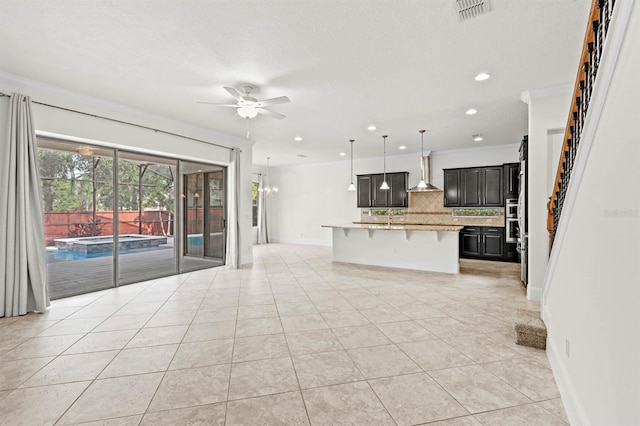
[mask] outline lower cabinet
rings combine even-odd
[[[470,258],[492,260],[505,260],[505,235],[504,228],[498,227],[465,227],[460,233],[460,245],[459,252],[461,258]]]
[[[460,233],[460,245],[459,252],[461,258],[475,258],[481,256],[481,227],[465,227]]]

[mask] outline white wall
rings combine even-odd
[[[595,93],[590,109],[602,106],[602,116],[587,121],[586,126],[593,126],[594,132],[586,131],[581,149],[593,140],[587,159],[580,150],[574,173],[578,173],[585,160],[584,175],[577,188],[572,180],[569,190],[576,199],[572,209],[565,208],[571,215],[562,219],[554,247],[543,300],[543,315],[548,328],[548,353],[572,424],[591,425],[639,425],[640,421],[640,232],[640,126],[638,105],[640,65],[640,5],[620,0],[615,6],[623,10],[632,8],[628,27],[617,62],[606,62],[606,55],[600,66],[599,85],[607,66],[614,70],[608,92],[597,101]],[[607,43],[615,39],[618,21],[613,22]]]
[[[528,277],[527,298],[540,301],[549,252],[548,251],[549,240],[546,228],[547,216],[547,202],[552,193],[549,182],[549,176],[555,177],[559,156],[552,150],[559,150],[557,141],[564,131],[568,115],[571,96],[571,86],[563,86],[525,92],[521,98],[529,104],[528,185],[528,205],[527,209],[528,219]]]
[[[53,87],[19,77],[0,73],[0,91],[6,93],[17,92],[30,96],[33,101],[59,106],[76,111],[108,117],[210,142],[204,143],[87,115],[36,104],[32,104],[36,131],[90,140],[120,148],[131,148],[153,154],[160,154],[227,165],[230,161],[229,150],[212,145],[217,144],[227,147],[237,147],[241,149],[241,197],[239,201],[240,239],[241,264],[252,262],[251,217],[251,186],[252,142],[162,117],[156,116],[125,106]],[[8,98],[0,98],[0,102],[8,105]]]
[[[332,231],[321,225],[349,223],[360,220],[360,209],[357,208],[356,191],[348,191],[350,167],[349,159],[342,161],[289,167],[271,168],[270,184],[279,186],[279,196],[269,200],[269,226],[271,238],[275,242],[281,242],[305,244],[331,245]],[[501,146],[436,152],[431,152],[432,183],[442,189],[443,185],[443,168],[449,168],[494,165],[518,161],[518,143]],[[420,175],[420,155],[416,154],[387,157],[387,172],[409,172],[409,187],[413,187],[418,183]],[[375,158],[354,160],[354,174],[381,173],[383,168],[383,158]]]

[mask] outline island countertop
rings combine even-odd
[[[332,248],[334,261],[350,263],[448,273],[459,273],[459,233],[464,227],[459,225],[397,224],[365,224],[351,223],[349,224],[322,225],[332,230]]]
[[[412,231],[427,231],[450,232],[458,232],[464,228],[464,226],[458,225],[444,225],[410,224],[393,224],[389,225],[382,223],[374,224],[368,223],[353,223],[349,224],[327,225],[322,225],[322,227],[330,228],[349,229],[380,230],[389,230]]]

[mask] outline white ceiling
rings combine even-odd
[[[472,134],[483,133],[485,145],[516,143],[527,131],[527,106],[519,100],[522,91],[574,82],[590,0],[491,0],[491,13],[459,23],[454,0],[202,0],[72,1],[0,0],[0,70],[234,135],[254,139],[254,162],[280,165],[348,159],[349,139],[356,139],[354,149],[356,158],[382,155],[382,134],[388,134],[388,154],[400,153],[398,146],[407,145],[406,153],[420,151],[419,129],[426,128],[425,150],[454,149],[480,145],[471,139]],[[232,100],[222,87],[248,84],[260,88],[252,94],[259,99],[287,95],[292,102],[270,108],[288,116],[282,121],[262,116],[244,121],[231,109],[200,104],[196,101],[225,102]],[[472,77],[480,71],[491,72],[491,80],[476,83]],[[469,106],[480,110],[475,116],[464,115]],[[370,123],[378,126],[375,132],[365,130]],[[342,150],[348,157],[337,157]]]

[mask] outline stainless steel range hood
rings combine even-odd
[[[443,191],[430,183],[430,158],[430,151],[422,157],[421,166],[421,180],[424,180],[426,186],[422,187],[421,188],[419,184],[408,190],[408,192],[426,192]]]

